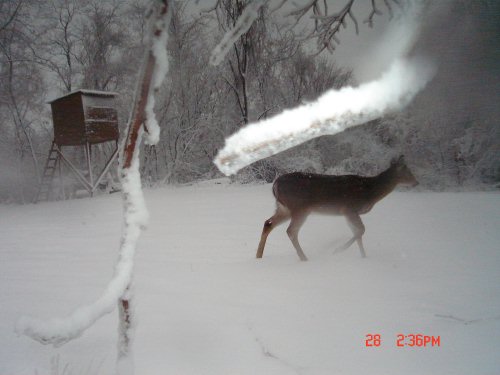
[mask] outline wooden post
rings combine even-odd
[[[86,142],[85,147],[85,153],[89,178],[90,187],[89,191],[91,198],[93,195],[93,176],[92,172],[91,155],[91,146],[89,142]]]
[[[65,200],[66,198],[66,193],[64,185],[63,174],[63,169],[60,155],[58,153],[57,155],[58,157],[57,164],[59,176],[60,189],[59,196],[60,199]]]

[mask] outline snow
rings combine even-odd
[[[145,143],[149,145],[156,145],[160,138],[160,133],[161,131],[154,112],[155,99],[154,94],[150,94],[145,109],[146,119],[146,123],[145,123],[147,131],[145,139]]]
[[[154,29],[158,32],[158,36],[151,31],[152,39],[152,46],[151,50],[156,60],[155,72],[153,78],[153,85],[154,89],[159,89],[161,86],[168,72],[169,67],[168,62],[167,44],[169,35],[168,30],[172,16],[172,12],[168,11],[165,16],[159,17],[154,24]]]
[[[145,109],[146,115],[146,127],[148,131],[146,135],[145,141],[147,144],[154,145],[158,143],[160,136],[160,129],[154,112],[155,98],[155,92],[159,90],[169,70],[167,47],[168,39],[168,26],[171,20],[172,12],[168,11],[164,17],[158,17],[152,26],[155,32],[152,31],[148,34],[152,35],[152,41],[151,52],[155,58],[155,67],[152,79],[152,86],[149,92],[147,105]]]
[[[58,100],[74,94],[79,93],[87,94],[97,96],[107,96],[112,97],[120,95],[117,92],[107,91],[92,90],[86,89],[78,89],[53,99],[47,102],[49,104]]]
[[[137,323],[134,341],[134,359],[137,374],[359,374],[369,372],[373,374],[497,374],[500,364],[498,353],[500,338],[500,231],[500,199],[497,193],[445,193],[393,192],[364,217],[367,230],[364,239],[368,257],[362,260],[356,247],[335,255],[332,250],[350,237],[350,230],[342,217],[310,216],[299,237],[310,262],[300,262],[282,225],[270,234],[263,260],[253,258],[264,220],[271,216],[275,208],[270,185],[234,185],[218,183],[145,190],[151,218],[149,227],[139,240],[134,276]],[[0,374],[32,375],[55,374],[67,366],[67,374],[106,374],[115,371],[118,314],[107,314],[77,339],[59,348],[42,345],[14,332],[15,322],[24,314],[45,318],[67,314],[82,304],[92,302],[108,282],[115,263],[122,222],[121,198],[117,194],[87,199],[0,208],[0,301]],[[396,334],[428,334],[441,337],[441,347],[396,348]],[[365,348],[365,334],[382,334],[382,346]]]
[[[434,68],[431,63],[420,58],[396,60],[380,78],[371,82],[365,83],[357,87],[345,87],[339,90],[329,90],[315,101],[286,111],[271,118],[248,125],[226,139],[224,147],[217,155],[214,162],[221,171],[227,175],[233,174],[243,167],[263,158],[273,155],[311,139],[322,135],[339,133],[349,127],[365,123],[380,117],[386,113],[399,111],[407,105],[426,85],[434,75]]]
[[[78,337],[104,315],[114,311],[118,300],[123,296],[132,278],[133,263],[135,252],[135,247],[142,229],[147,225],[148,215],[141,188],[140,175],[138,169],[138,159],[137,154],[133,159],[132,165],[121,179],[123,189],[128,192],[127,200],[124,204],[126,214],[119,255],[119,259],[117,263],[113,277],[100,297],[93,302],[79,307],[70,314],[63,318],[51,318],[46,320],[28,316],[22,316],[16,324],[16,333],[24,334],[43,344],[52,344],[56,346],[62,345]]]

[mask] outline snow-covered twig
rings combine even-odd
[[[229,30],[224,36],[220,43],[213,49],[210,59],[210,63],[215,66],[220,64],[238,38],[249,30],[254,21],[258,16],[258,10],[265,2],[265,0],[254,0],[247,5],[238,19],[233,29]]]
[[[226,175],[234,174],[240,169],[256,161],[287,149],[319,136],[338,133],[349,127],[355,126],[380,117],[386,113],[399,110],[408,104],[418,92],[422,90],[433,75],[434,70],[431,64],[423,60],[411,60],[399,59],[393,63],[387,71],[377,80],[363,84],[358,87],[346,87],[339,90],[330,90],[315,101],[284,112],[274,117],[247,126],[238,132],[226,139],[224,149],[220,150],[214,161],[218,168]]]
[[[142,137],[144,120],[148,119],[148,131],[152,132],[151,126],[153,105],[152,101],[154,90],[159,87],[168,69],[165,48],[170,14],[167,0],[156,0],[149,14],[151,25],[149,47],[141,72],[139,84],[135,94],[134,107],[129,121],[127,137],[123,145],[121,156],[121,176],[123,192],[124,214],[124,227],[120,243],[119,256],[113,277],[100,297],[91,304],[82,306],[66,317],[47,321],[30,317],[21,317],[16,326],[17,332],[28,336],[44,344],[51,344],[58,346],[78,337],[98,319],[114,310],[118,301],[120,308],[120,329],[118,362],[129,355],[129,344],[133,322],[131,303],[132,297],[131,292],[133,263],[137,241],[147,222],[148,215],[142,192],[139,170],[139,146]],[[130,367],[127,372],[131,372]]]
[[[151,52],[155,59],[155,66],[152,81],[153,84],[151,88],[150,86],[147,104],[145,109],[146,117],[146,128],[147,132],[146,143],[152,145],[158,143],[160,134],[160,129],[153,110],[154,109],[155,99],[154,95],[161,85],[168,71],[168,57],[166,48],[168,41],[168,26],[170,23],[172,12],[167,12],[164,17],[159,17],[152,25],[152,29],[149,34],[153,36]]]

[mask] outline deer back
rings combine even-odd
[[[334,214],[343,214],[350,210],[360,214],[368,212],[375,203],[391,192],[398,183],[415,185],[417,182],[401,156],[397,161],[393,161],[388,169],[376,176],[368,177],[353,175],[344,175],[336,176],[297,172],[282,175],[276,180],[273,186],[273,192],[278,202],[292,211],[299,210],[322,211]]]
[[[374,190],[373,177],[364,177],[352,175],[333,176],[298,172],[294,172],[280,177],[276,180],[273,189],[276,199],[283,205],[292,211],[299,210],[327,211],[333,213],[342,214],[347,207],[357,211],[366,205],[371,199]]]

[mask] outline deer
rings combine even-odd
[[[277,178],[274,183],[272,189],[276,202],[276,210],[273,216],[265,221],[257,251],[256,258],[262,259],[267,238],[272,230],[290,218],[290,223],[286,231],[301,261],[308,261],[298,240],[299,231],[309,215],[314,212],[331,215],[340,215],[345,217],[353,233],[353,237],[343,245],[336,249],[336,251],[346,250],[356,241],[360,250],[362,259],[366,257],[362,239],[365,228],[360,216],[369,212],[376,203],[393,191],[396,186],[400,184],[413,187],[418,185],[418,181],[407,166],[403,155],[391,161],[391,166],[376,176],[368,177],[353,175],[328,175],[298,172],[288,173]]]

